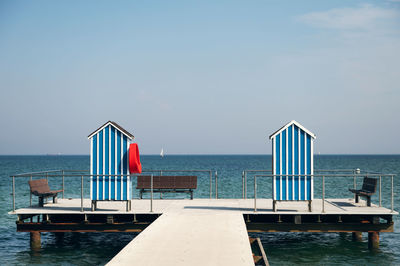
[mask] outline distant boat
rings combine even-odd
[[[164,151],[162,147],[160,154],[161,158],[165,157],[164,156]]]

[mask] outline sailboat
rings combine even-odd
[[[164,156],[164,151],[162,147],[160,154],[161,158],[165,157]]]

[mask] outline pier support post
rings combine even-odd
[[[41,247],[41,233],[37,231],[32,231],[34,232],[30,232],[30,246],[32,250],[39,250]]]
[[[380,248],[379,247],[379,232],[368,232],[368,248],[371,250]]]
[[[55,237],[60,239],[64,238],[64,232],[55,232]]]
[[[356,242],[362,242],[362,232],[352,232],[352,240]]]
[[[55,235],[56,243],[59,244],[63,243],[64,237],[64,232],[55,232]]]

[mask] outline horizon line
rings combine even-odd
[[[260,153],[253,153],[255,154],[248,153],[214,153],[216,154],[196,153],[191,154],[187,153],[177,153],[173,154],[169,154],[163,156],[165,157],[170,156],[193,156],[202,155],[206,156],[215,155],[219,156],[220,155],[232,155],[236,156],[245,155],[267,155],[271,156],[273,154],[269,153],[264,154]],[[0,154],[0,156],[90,156],[90,154],[65,154],[59,153],[61,154],[46,153],[48,154]],[[400,155],[400,153],[322,153],[318,154],[314,154],[315,156],[330,155]],[[146,156],[161,156],[157,153],[153,154],[149,154],[145,153],[147,154],[141,154],[139,155]]]

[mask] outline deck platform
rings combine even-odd
[[[366,232],[370,231],[393,232],[392,216],[399,214],[386,208],[373,205],[368,208],[363,200],[356,204],[353,199],[325,199],[325,212],[322,212],[322,199],[315,199],[312,203],[312,212],[308,211],[307,203],[303,201],[279,202],[277,212],[272,211],[272,199],[258,199],[256,212],[254,209],[254,199],[168,199],[153,200],[153,212],[150,211],[150,200],[146,199],[138,200],[132,200],[132,211],[126,211],[124,202],[112,201],[99,202],[97,211],[91,211],[89,199],[84,199],[82,213],[81,211],[81,199],[61,199],[56,203],[49,203],[42,207],[35,206],[19,209],[9,213],[18,215],[17,226],[17,231],[49,231],[60,232],[77,231],[82,232],[105,231],[121,231],[134,232],[141,231],[147,226],[163,214],[198,213],[223,214],[234,213],[245,218],[248,231],[261,232],[295,231],[314,232],[334,232],[361,231]]]
[[[353,199],[326,199],[324,205],[325,212],[322,212],[322,199],[315,199],[312,203],[312,212],[309,212],[307,202],[278,202],[278,211],[272,212],[272,199],[256,199],[257,211],[254,210],[254,199],[161,199],[153,200],[153,211],[150,212],[150,199],[132,200],[132,211],[126,211],[124,202],[99,202],[97,211],[91,211],[89,198],[83,201],[84,211],[81,212],[81,199],[60,199],[57,204],[49,203],[42,207],[36,206],[18,209],[10,214],[17,214],[17,231],[24,232],[143,232],[135,238],[115,257],[110,261],[110,265],[127,265],[133,262],[142,265],[254,265],[247,232],[376,232],[393,232],[393,215],[399,214],[386,208],[373,205],[368,208],[363,200],[356,204]]]
[[[217,212],[236,212],[244,214],[303,214],[307,215],[314,214],[319,214],[323,215],[332,214],[339,214],[346,215],[355,214],[378,215],[396,215],[399,213],[383,207],[379,207],[373,203],[371,207],[367,207],[365,201],[361,200],[359,203],[355,203],[353,199],[325,199],[325,213],[322,212],[322,199],[314,199],[312,202],[312,212],[308,211],[307,201],[286,201],[278,202],[278,210],[273,213],[272,206],[272,199],[257,199],[257,209],[254,213],[254,199],[196,199],[192,200],[186,199],[153,199],[153,213],[179,212],[183,210],[205,210]],[[151,214],[150,209],[150,199],[136,199],[132,200],[132,210],[127,212],[125,202],[117,201],[99,201],[97,211],[91,211],[90,199],[84,199],[83,205],[85,210],[81,212],[81,199],[59,199],[57,203],[50,203],[46,204],[42,207],[35,206],[17,209],[15,212],[9,212],[9,214],[23,215],[32,214],[88,214],[92,215],[101,214]]]

